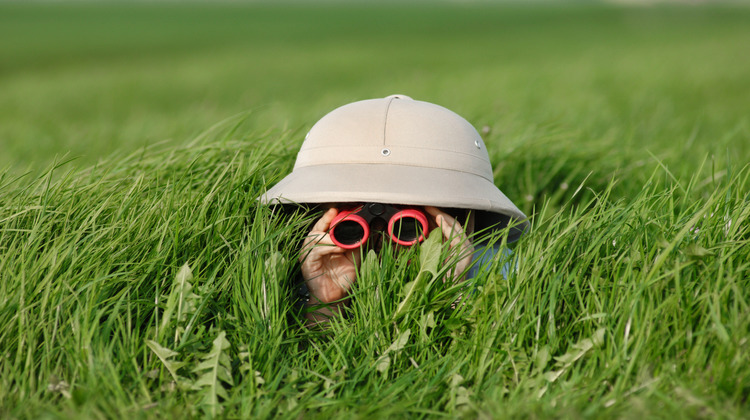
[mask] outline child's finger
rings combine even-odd
[[[434,218],[436,226],[441,228],[443,232],[444,237],[448,240],[448,235],[451,231],[454,220],[451,216],[437,208],[432,206],[426,206],[425,210]]]
[[[346,250],[334,244],[327,233],[320,232],[316,233],[313,232],[305,238],[299,259],[302,261],[306,259],[316,259],[327,255],[344,253]]]
[[[303,248],[310,246],[312,244],[316,245],[320,244],[329,245],[333,244],[327,232],[332,221],[338,213],[336,208],[331,208],[326,211],[320,219],[316,222],[311,231],[304,240],[303,244]]]
[[[436,223],[441,229],[444,239],[450,243],[451,253],[457,259],[454,277],[459,279],[470,263],[473,257],[473,247],[470,241],[467,237],[464,229],[460,222],[448,214],[434,207],[425,207],[426,211],[435,217]]]
[[[312,231],[304,238],[303,246],[320,245],[333,245],[332,240],[327,232],[323,231]]]
[[[330,228],[330,224],[338,213],[337,209],[332,207],[325,212],[322,216],[315,224],[312,230],[315,231],[319,231],[326,232]]]
[[[435,216],[437,225],[441,228],[444,238],[452,243],[457,239],[461,241],[465,234],[463,228],[457,220],[448,214],[440,210],[433,207],[434,211],[430,213]]]
[[[437,224],[438,220],[438,217],[442,215],[448,215],[439,209],[433,206],[424,206],[425,210],[432,216],[436,224]]]

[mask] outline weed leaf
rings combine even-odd
[[[714,254],[713,252],[701,246],[696,243],[692,243],[684,248],[684,253],[688,256],[695,259],[702,259],[708,256],[713,256]]]
[[[412,299],[415,290],[421,290],[424,284],[428,279],[437,275],[442,247],[442,233],[438,228],[432,232],[428,238],[421,244],[420,251],[420,270],[414,281],[408,283],[405,287],[406,292],[404,298],[400,303],[395,313],[394,317],[399,318],[405,314],[412,303]]]
[[[175,382],[179,384],[183,381],[183,378],[178,375],[177,372],[180,368],[186,365],[186,363],[177,361],[171,359],[180,354],[163,346],[152,340],[146,340],[147,345],[161,361],[173,378]]]
[[[221,331],[213,342],[211,351],[206,355],[202,357],[202,361],[192,371],[201,374],[193,384],[192,389],[201,391],[203,394],[202,403],[207,413],[214,417],[220,413],[219,397],[226,400],[228,396],[223,384],[234,385],[231,375],[231,362],[225,351],[230,348],[230,344],[225,336],[225,332]]]
[[[167,331],[174,331],[175,337],[173,338],[177,341],[179,332],[187,322],[188,319],[195,311],[199,297],[192,292],[193,288],[192,284],[189,282],[193,280],[192,270],[186,262],[180,269],[175,277],[163,316],[158,335],[158,341],[162,341]]]
[[[402,332],[398,337],[375,362],[376,368],[380,373],[386,374],[390,366],[391,361],[391,357],[388,355],[391,353],[397,354],[405,347],[408,342],[411,332],[410,328]]]
[[[431,235],[421,244],[420,255],[420,275],[424,272],[432,274],[434,276],[437,274],[440,261],[440,256],[442,248],[442,232],[439,227],[431,233]]]
[[[560,364],[569,365],[576,361],[585,355],[588,351],[602,343],[605,329],[600,328],[591,336],[593,337],[583,339],[572,345],[572,349],[563,355],[555,358]]]

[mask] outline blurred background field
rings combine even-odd
[[[750,127],[750,6],[732,3],[468,2],[315,2],[0,2],[0,418],[76,418],[224,416],[229,418],[434,417],[747,418],[750,412],[749,174]],[[534,229],[514,246],[519,269],[502,279],[498,260],[475,281],[479,290],[453,311],[453,292],[437,286],[406,298],[403,279],[417,272],[418,247],[398,257],[367,260],[360,272],[349,317],[325,335],[299,327],[291,310],[299,243],[309,219],[277,216],[254,199],[289,170],[306,131],[324,114],[342,104],[396,93],[443,105],[470,120],[486,139],[498,186],[531,217]],[[206,365],[221,372],[204,382]],[[393,312],[414,295],[400,319]]]
[[[334,107],[359,99],[402,93],[452,108],[480,128],[488,126],[497,153],[525,144],[547,149],[561,143],[591,156],[606,154],[606,170],[652,158],[648,150],[686,176],[708,154],[723,162],[729,154],[747,161],[750,81],[750,8],[737,6],[685,5],[622,7],[581,3],[536,5],[479,3],[377,3],[184,4],[158,3],[0,4],[0,167],[17,171],[44,167],[57,157],[76,158],[75,166],[88,166],[111,154],[122,154],[163,140],[182,145],[221,120],[249,111],[247,129],[260,133],[270,130],[305,129]]]

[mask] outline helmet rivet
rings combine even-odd
[[[391,151],[387,148],[383,148],[381,151],[381,155],[385,157],[390,155]]]
[[[479,149],[481,148],[480,142],[477,140],[474,141],[475,146]]]

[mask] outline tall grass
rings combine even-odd
[[[344,7],[335,26],[324,8],[308,21],[309,8],[239,7],[194,9],[120,7],[133,13],[131,22],[105,19],[114,34],[108,42],[89,38],[96,25],[60,35],[59,43],[46,48],[47,32],[30,33],[26,49],[0,42],[0,55],[17,58],[0,64],[0,146],[11,169],[0,173],[0,418],[223,417],[231,418],[444,417],[747,418],[750,414],[750,284],[750,204],[746,86],[746,9],[725,7],[630,9],[595,7],[529,9],[488,6],[442,6],[422,15],[420,7]],[[512,261],[496,260],[468,285],[443,281],[450,267],[438,235],[408,251],[364,255],[347,311],[324,330],[306,328],[296,303],[299,246],[316,212],[288,212],[259,205],[255,199],[290,170],[306,127],[337,104],[397,92],[440,103],[466,116],[484,134],[499,187],[531,216],[532,230],[513,246]],[[128,28],[166,12],[183,11],[148,50],[139,49],[150,36],[125,36]],[[1,5],[7,34],[24,26],[22,16],[40,25],[53,19],[33,7]],[[36,142],[39,133],[86,151],[90,139],[111,139],[89,158],[53,158],[61,149]],[[276,26],[242,26],[271,17],[285,23],[285,39],[257,35]],[[239,111],[238,89],[257,106],[252,112],[207,127]],[[210,86],[206,108],[177,105]],[[83,9],[98,16],[109,8],[54,6],[76,16]],[[110,111],[95,112],[87,105],[94,96]],[[411,70],[394,73],[389,56]],[[178,29],[193,25],[196,36],[179,35]],[[110,100],[91,93],[114,87]],[[254,44],[263,54],[239,54]],[[383,21],[394,31],[379,39]],[[225,51],[211,47],[232,38]],[[138,134],[153,131],[156,137],[144,140]]]
[[[305,329],[295,306],[296,263],[299,243],[315,214],[281,212],[258,205],[256,197],[290,167],[294,151],[277,153],[275,145],[290,141],[293,136],[243,138],[242,129],[231,124],[207,133],[204,138],[184,147],[147,150],[82,171],[56,165],[30,184],[1,177],[4,202],[0,215],[0,296],[1,398],[3,417],[72,416],[92,417],[188,415],[325,417],[502,416],[746,416],[750,377],[747,348],[749,326],[748,307],[748,166],[738,167],[725,177],[715,177],[706,167],[685,183],[676,181],[656,162],[641,190],[628,197],[613,197],[617,178],[600,190],[576,184],[565,198],[543,200],[532,229],[514,248],[514,267],[507,280],[500,274],[504,261],[496,261],[467,288],[445,284],[439,240],[405,252],[365,256],[346,316],[332,321],[327,331]]]

